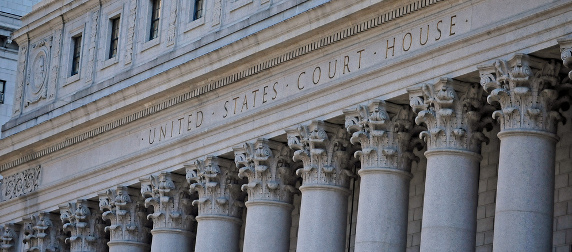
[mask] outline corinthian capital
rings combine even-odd
[[[493,112],[493,118],[498,118],[502,130],[536,130],[555,133],[557,122],[563,118],[558,111],[560,106],[559,95],[555,89],[559,84],[560,64],[553,60],[549,62],[532,57],[525,54],[517,54],[508,61],[498,59],[490,66],[479,67],[482,87],[490,94],[487,98],[489,104],[500,104],[500,110]]]
[[[1,226],[0,227],[0,233],[1,233],[0,237],[1,241],[0,245],[0,249],[2,252],[6,252],[13,251],[15,243],[18,239],[17,240],[18,237],[16,231],[16,227],[14,223],[8,223]]]
[[[56,215],[46,212],[40,212],[23,219],[24,227],[24,236],[23,240],[24,246],[24,251],[37,251],[41,252],[50,251],[56,251],[61,250],[63,246],[63,242],[60,231],[62,227],[61,223]]]
[[[103,211],[102,218],[105,220],[110,220],[111,225],[105,227],[105,232],[110,231],[110,241],[134,241],[143,243],[147,243],[147,235],[150,230],[146,227],[144,225],[146,218],[146,213],[145,209],[142,205],[143,200],[140,197],[137,192],[124,186],[117,186],[116,188],[112,188],[104,192],[99,193],[99,208]]]
[[[243,196],[240,190],[241,184],[238,178],[237,169],[235,165],[232,161],[211,156],[207,156],[204,160],[196,160],[193,164],[188,165],[186,176],[190,186],[190,191],[198,193],[199,199],[192,202],[194,206],[198,205],[199,216],[210,215],[220,215],[241,218],[241,211],[245,204],[241,201]]]
[[[414,127],[413,123],[415,115],[408,106],[399,107],[397,113],[391,119],[386,109],[386,103],[381,100],[373,100],[367,106],[363,105],[359,105],[354,108],[344,110],[345,120],[345,126],[348,132],[352,134],[350,141],[353,144],[360,144],[361,150],[354,153],[355,156],[360,158],[362,170],[376,168],[386,168],[395,169],[410,172],[411,160],[418,160],[412,152],[414,146],[421,143],[418,139],[411,141],[411,137],[414,133]]]
[[[572,81],[572,38],[568,38],[564,39],[558,39],[558,42],[560,46],[561,52],[561,58],[563,62],[563,65],[569,69],[570,69],[568,76]]]
[[[410,105],[416,114],[415,123],[419,125],[424,124],[427,126],[427,130],[420,133],[419,137],[427,143],[428,150],[443,149],[453,149],[479,152],[481,143],[488,140],[480,130],[491,120],[483,120],[482,112],[484,101],[482,94],[482,89],[476,84],[464,84],[447,78],[443,78],[434,84],[424,84],[420,86],[408,89],[410,100]]]
[[[141,184],[141,195],[145,198],[144,207],[153,206],[154,212],[146,217],[153,220],[153,229],[180,229],[189,231],[192,227],[193,216],[190,213],[190,199],[187,190],[187,186],[186,182],[182,176],[175,175],[168,172],[162,172],[157,175],[152,175],[144,178],[140,178]]]
[[[80,200],[59,206],[60,212],[60,219],[63,221],[63,230],[70,232],[71,236],[65,239],[65,243],[70,243],[70,251],[102,251],[107,247],[104,231],[105,224],[100,217],[101,217],[101,213],[97,207],[97,205],[84,199],[78,199]]]
[[[276,142],[263,139],[258,139],[254,144],[250,143],[246,143],[239,147],[234,147],[235,159],[235,164],[239,169],[238,176],[242,178],[248,177],[248,184],[242,185],[241,189],[248,192],[248,201],[254,201],[260,200],[269,201],[278,201],[288,203],[292,203],[292,193],[297,192],[293,185],[295,182],[294,172],[292,168],[292,152],[286,145]]]
[[[303,181],[303,186],[316,185],[327,185],[344,187],[345,188],[349,186],[349,178],[354,175],[347,169],[350,154],[348,150],[349,142],[347,139],[347,132],[341,127],[321,121],[313,121],[308,125],[301,125],[296,128],[286,130],[289,147],[295,150],[293,157],[293,161],[303,161],[303,168],[297,169],[296,174],[302,177]]]

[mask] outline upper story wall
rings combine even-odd
[[[15,39],[20,45],[16,86],[11,120],[3,126],[3,137],[11,135],[87,104],[172,68],[223,47],[329,1],[325,0],[236,0],[232,1],[214,0],[161,0],[158,12],[158,27],[156,36],[151,37],[153,9],[153,0],[125,0],[109,1],[83,0],[79,1],[63,0],[45,0],[34,6],[34,10],[23,18],[24,27],[15,32]],[[111,54],[112,21],[118,18],[117,54]],[[78,72],[73,71],[74,47],[80,48],[74,56],[79,57]],[[196,16],[196,8],[202,8],[201,15]],[[76,44],[73,39],[81,37]],[[222,59],[230,55],[221,55]]]

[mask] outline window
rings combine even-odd
[[[5,96],[5,88],[6,88],[5,86],[6,82],[1,80],[0,81],[0,104],[4,104]]]
[[[149,40],[152,40],[158,37],[159,29],[160,12],[161,6],[161,0],[152,0],[151,19],[150,31],[149,36]]]
[[[203,0],[195,0],[194,2],[194,6],[193,19],[192,19],[193,21],[198,19],[202,17],[203,15]]]
[[[118,17],[110,20],[111,24],[111,33],[109,51],[108,59],[114,58],[117,55],[118,45],[119,30],[120,18]]]
[[[80,65],[81,48],[82,38],[82,37],[83,36],[79,35],[72,38],[73,44],[73,52],[72,59],[71,74],[72,76],[78,74]]]

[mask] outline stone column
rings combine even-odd
[[[414,114],[408,106],[401,107],[395,116],[390,119],[385,102],[380,100],[374,100],[367,106],[359,105],[355,108],[344,111],[347,131],[353,135],[349,141],[353,144],[360,144],[361,150],[356,152],[355,156],[360,158],[361,168],[358,173],[361,178],[355,242],[355,251],[404,251],[407,245],[407,232],[409,189],[409,182],[412,176],[410,172],[411,160],[417,158],[412,154],[412,149],[417,141],[411,139]]]
[[[64,241],[60,239],[62,234],[61,231],[62,226],[58,216],[47,212],[40,212],[27,218],[23,218],[24,228],[23,246],[24,250],[22,251],[37,251],[41,252],[52,251],[66,251],[64,248]]]
[[[144,226],[147,214],[142,204],[143,200],[138,197],[137,192],[130,191],[126,186],[118,186],[99,194],[99,208],[103,211],[102,218],[111,222],[110,226],[105,227],[105,232],[110,231],[110,240],[108,244],[110,252],[138,252],[149,251],[150,248],[147,234],[150,232],[150,228]]]
[[[235,155],[235,162],[239,171],[239,177],[248,177],[248,184],[242,185],[242,190],[248,192],[248,200],[245,204],[248,210],[246,220],[243,251],[256,252],[265,252],[269,251],[284,252],[289,251],[290,243],[291,213],[293,209],[292,200],[292,193],[298,191],[293,186],[295,179],[291,163],[292,152],[286,145],[264,139],[258,139],[254,144],[246,143],[242,146],[233,148]]]
[[[488,141],[481,131],[483,124],[481,109],[484,103],[481,88],[476,84],[465,84],[448,79],[442,78],[435,84],[424,84],[420,86],[408,89],[410,97],[410,104],[417,116],[414,122],[428,126],[426,131],[420,132],[420,137],[427,143],[427,150],[424,154],[427,158],[427,165],[421,235],[421,251],[471,251],[475,250],[476,224],[476,217],[480,155],[480,145],[482,141]]]
[[[198,193],[199,199],[192,202],[193,206],[198,206],[198,215],[196,219],[198,223],[195,251],[232,252],[239,252],[240,231],[242,224],[241,215],[244,204],[241,200],[242,196],[240,189],[241,184],[238,179],[236,166],[232,161],[211,156],[207,156],[204,160],[198,160],[187,167],[187,179],[190,185],[190,191]]]
[[[293,161],[303,161],[303,168],[297,170],[296,174],[303,178],[301,189],[302,194],[297,245],[297,251],[311,251],[338,252],[345,251],[347,220],[347,209],[349,190],[349,182],[352,175],[350,171],[346,169],[349,158],[349,153],[346,149],[349,145],[346,130],[338,126],[320,121],[314,121],[309,125],[303,125],[296,128],[287,130],[288,145],[295,150]]]
[[[557,122],[561,117],[558,111],[558,92],[552,88],[559,84],[558,73],[561,66],[555,62],[550,63],[524,54],[516,54],[510,61],[498,60],[491,66],[479,68],[481,77],[481,85],[490,94],[487,99],[490,104],[500,105],[500,109],[492,114],[500,123],[499,139],[501,140],[495,215],[493,251],[552,251],[552,239],[555,147],[558,140],[556,133]]]
[[[63,223],[63,230],[71,232],[71,236],[65,239],[65,243],[70,244],[70,252],[95,252],[107,250],[107,244],[108,240],[105,237],[105,232],[104,230],[105,224],[101,218],[101,214],[95,202],[90,202],[84,199],[80,199],[73,202],[59,206],[60,212],[60,217]]]
[[[190,213],[190,200],[187,188],[187,184],[183,177],[166,172],[162,172],[157,175],[152,175],[148,177],[140,179],[141,183],[141,193],[145,199],[145,207],[153,206],[153,213],[148,215],[147,218],[153,221],[151,252],[167,252],[171,251],[175,248],[180,251],[191,251],[195,235],[192,231],[193,217]]]

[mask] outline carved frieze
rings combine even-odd
[[[241,218],[242,210],[244,206],[243,200],[243,196],[240,189],[242,184],[239,180],[238,175],[238,171],[234,163],[231,161],[212,156],[208,156],[203,160],[197,160],[192,164],[187,166],[186,172],[186,178],[190,185],[190,191],[198,193],[199,198],[191,203],[195,206],[198,206],[198,216],[213,215],[220,215]]]
[[[335,186],[346,188],[349,186],[350,178],[354,175],[347,168],[350,156],[348,136],[346,130],[339,126],[316,120],[307,125],[301,125],[295,128],[286,130],[289,147],[295,150],[293,157],[293,161],[303,161],[303,168],[297,169],[296,174],[303,179],[302,186],[322,185]]]
[[[18,236],[16,232],[16,225],[13,223],[9,223],[2,225],[0,228],[0,234],[1,232],[0,239],[1,240],[0,247],[0,251],[3,252],[9,252],[14,251],[15,244],[18,240]]]
[[[238,176],[242,178],[247,177],[248,183],[242,185],[241,189],[248,192],[248,201],[278,201],[288,203],[292,203],[292,193],[299,191],[293,187],[295,180],[292,158],[292,151],[284,144],[264,139],[259,139],[254,143],[246,143],[239,147],[234,147],[235,163],[238,169]]]
[[[423,146],[420,140],[411,138],[419,131],[414,124],[414,119],[415,115],[408,106],[402,106],[397,113],[391,119],[386,109],[386,103],[381,100],[373,100],[367,105],[359,105],[355,108],[344,110],[345,120],[345,126],[348,132],[352,135],[349,141],[354,145],[359,143],[362,149],[354,153],[355,156],[360,158],[362,170],[370,168],[386,168],[397,169],[409,172],[412,160],[418,160],[419,158],[413,155],[412,150],[416,145]]]
[[[110,233],[110,241],[133,241],[143,243],[148,243],[147,235],[150,231],[149,227],[145,227],[147,212],[143,205],[143,200],[136,194],[124,186],[119,186],[98,194],[99,196],[99,208],[103,211],[102,218],[105,220],[110,220],[111,225],[105,227],[105,231]]]
[[[65,239],[65,243],[70,244],[70,251],[103,251],[107,246],[108,241],[105,237],[105,224],[101,217],[101,212],[97,207],[97,205],[84,199],[80,199],[73,202],[59,206],[60,212],[60,218],[63,224],[63,229],[71,234],[71,236]]]
[[[559,95],[557,89],[560,83],[559,73],[561,66],[557,61],[546,61],[523,54],[516,54],[513,58],[507,61],[499,59],[490,66],[479,67],[482,88],[489,93],[487,100],[489,104],[499,104],[501,108],[493,113],[493,117],[500,121],[501,131],[510,130],[536,130],[555,133],[557,124],[562,118],[558,110],[560,106]]]
[[[27,252],[37,251],[41,252],[54,251],[63,251],[65,246],[64,244],[65,236],[62,229],[62,225],[57,215],[46,212],[40,212],[23,219],[24,227],[23,250]]]
[[[145,207],[153,206],[154,212],[148,215],[147,218],[153,220],[153,229],[174,229],[191,230],[194,218],[190,213],[190,198],[187,190],[188,186],[184,178],[172,174],[167,172],[162,172],[157,175],[153,175],[140,179],[141,183],[141,193],[145,199]]]
[[[3,201],[18,197],[30,193],[34,191],[38,188],[41,172],[41,166],[37,166],[9,176],[3,178],[1,185],[2,199]]]
[[[51,50],[53,37],[49,36],[31,44],[30,49],[30,56],[29,54],[30,63],[28,66],[26,81],[24,107],[27,107],[32,104],[47,98],[48,80],[51,59],[50,52]]]
[[[48,88],[47,93],[47,99],[53,99],[55,96],[55,92],[57,85],[59,69],[60,55],[61,48],[62,28],[63,25],[55,29],[53,33],[52,51],[51,68],[49,76]]]
[[[426,124],[427,130],[420,133],[420,138],[426,142],[428,150],[443,149],[453,149],[470,151],[479,153],[482,141],[488,142],[488,140],[481,131],[491,121],[488,117],[484,117],[484,98],[482,94],[482,90],[478,84],[472,84],[462,83],[445,78],[441,78],[436,84],[424,84],[420,86],[408,89],[410,100],[410,106],[417,115],[415,121],[417,125]]]

